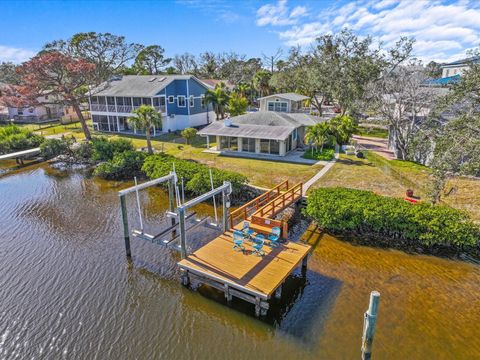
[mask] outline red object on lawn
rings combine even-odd
[[[415,204],[419,201],[418,200],[413,198],[407,197],[405,197],[404,200],[409,202]]]

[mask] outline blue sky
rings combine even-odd
[[[77,32],[85,31],[108,32],[126,36],[127,40],[147,45],[158,44],[165,48],[167,56],[188,52],[196,55],[206,50],[217,52],[235,51],[251,57],[274,53],[279,46],[286,50],[296,44],[308,49],[318,35],[349,27],[361,36],[372,35],[390,47],[401,35],[414,36],[417,40],[414,54],[423,60],[449,61],[464,56],[466,50],[480,46],[480,0],[367,0],[349,1],[325,0],[225,1],[217,0],[109,1],[4,1],[0,3],[1,24],[0,39],[0,61],[22,62],[35,54],[46,42],[56,39],[65,39]]]

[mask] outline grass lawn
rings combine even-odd
[[[339,186],[364,190],[369,190],[382,195],[404,198],[407,187],[413,189],[415,194],[423,200],[428,201],[427,197],[430,185],[430,168],[408,161],[394,160],[390,161],[368,151],[366,159],[359,159],[352,155],[341,154],[338,162],[316,183],[311,188]],[[450,180],[446,187],[447,193],[451,188],[455,188],[448,194],[442,195],[442,202],[455,208],[467,211],[476,222],[480,221],[480,180],[462,177],[457,177]]]
[[[335,150],[333,149],[324,149],[320,152],[321,151],[315,151],[314,149],[310,149],[306,151],[302,157],[306,159],[320,160],[325,161],[329,161],[333,159],[334,158]]]
[[[387,138],[388,138],[388,130],[380,128],[375,127],[361,126],[360,124],[355,132],[356,135],[364,136],[368,137]]]

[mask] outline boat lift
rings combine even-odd
[[[135,181],[135,186],[122,190],[118,192],[120,199],[123,225],[126,256],[131,259],[130,233],[125,195],[135,192],[140,222],[140,230],[134,229],[131,235],[140,239],[161,245],[169,246],[172,243],[180,238],[181,242],[179,246],[182,258],[187,257],[186,240],[187,232],[200,225],[206,221],[208,217],[201,219],[194,219],[194,224],[186,229],[186,221],[194,217],[197,213],[186,214],[187,210],[197,204],[214,197],[218,194],[222,193],[223,207],[223,217],[222,228],[225,232],[228,228],[228,210],[230,207],[230,195],[232,191],[230,182],[225,182],[221,186],[206,193],[200,196],[182,204],[182,201],[177,184],[178,180],[176,173],[173,170],[169,175],[139,184]],[[169,202],[169,208],[166,214],[171,220],[171,226],[157,234],[149,234],[144,231],[140,202],[138,191],[164,182],[168,182]],[[175,231],[178,225],[181,234],[170,239],[166,239],[162,241],[157,241],[167,233]],[[215,225],[218,229],[218,224],[207,224],[211,226]],[[182,198],[184,196],[182,187]]]

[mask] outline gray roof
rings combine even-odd
[[[102,84],[96,88],[92,90],[92,96],[121,96],[144,97],[149,97],[157,95],[158,93],[174,80],[186,80],[192,78],[192,75],[127,75],[123,76],[119,76]]]
[[[267,96],[259,98],[258,100],[264,99],[272,97],[278,97],[289,100],[294,101],[301,101],[309,99],[309,97],[300,94],[292,93],[280,93],[278,94],[274,94]]]
[[[231,126],[226,126],[224,121],[216,121],[199,131],[198,135],[227,136],[237,137],[256,138],[278,140],[285,140],[294,129],[303,126],[309,126],[326,120],[311,115],[299,113],[284,113],[269,111],[259,111],[261,112],[250,113],[230,118]]]

